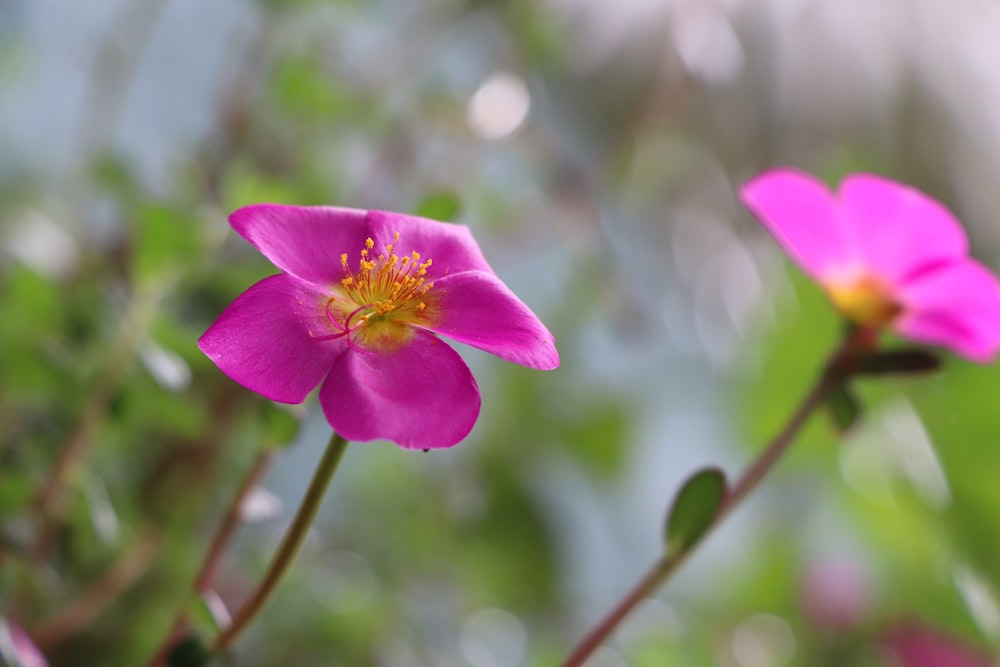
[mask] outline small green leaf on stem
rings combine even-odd
[[[835,427],[839,434],[843,435],[851,428],[862,414],[862,407],[859,401],[846,384],[841,384],[831,390],[827,397],[826,404]]]
[[[667,553],[676,556],[684,553],[698,542],[710,527],[726,497],[727,489],[725,477],[722,471],[716,468],[707,468],[697,472],[686,481],[677,495],[669,512],[666,525],[666,543]]]
[[[861,363],[858,372],[864,375],[911,374],[927,373],[938,370],[941,365],[941,360],[935,353],[925,350],[910,348],[880,352],[865,358]]]

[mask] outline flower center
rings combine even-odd
[[[360,322],[367,322],[411,316],[426,309],[426,302],[421,298],[433,287],[433,282],[426,282],[427,269],[433,264],[431,259],[421,262],[421,254],[415,251],[409,255],[400,257],[395,251],[395,244],[399,239],[398,231],[394,237],[394,242],[385,245],[384,252],[372,257],[374,242],[368,237],[361,252],[356,272],[350,266],[347,252],[341,255],[341,264],[346,276],[341,283],[348,296],[362,310],[356,314]]]
[[[827,291],[834,305],[844,316],[861,325],[879,328],[886,326],[902,311],[902,305],[894,299],[888,287],[880,280],[872,276],[863,276],[851,282],[827,286]]]
[[[415,332],[410,325],[426,324],[433,319],[432,282],[427,282],[427,272],[432,263],[431,259],[421,261],[421,254],[415,251],[403,256],[396,254],[395,245],[400,238],[397,231],[392,243],[387,243],[381,253],[374,254],[375,243],[370,237],[366,240],[356,264],[351,264],[348,253],[341,254],[341,265],[345,276],[340,282],[339,294],[330,297],[326,304],[326,317],[338,333],[320,336],[319,340],[334,340],[346,336],[366,348],[387,351],[397,349]]]

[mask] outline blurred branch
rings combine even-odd
[[[222,555],[234,535],[244,516],[247,498],[259,484],[273,461],[275,453],[274,448],[266,447],[258,456],[236,492],[220,524],[194,583],[194,591],[200,595],[210,592],[215,573]],[[163,664],[175,642],[182,638],[187,619],[187,612],[183,610],[177,615],[172,629],[150,662],[148,667],[158,667]]]
[[[126,590],[145,573],[156,558],[161,540],[157,533],[147,529],[131,547],[125,550],[123,556],[115,563],[89,588],[73,602],[64,607],[52,616],[35,625],[30,633],[41,648],[46,649],[87,628]]]
[[[819,377],[781,430],[747,469],[728,493],[711,522],[695,541],[681,551],[667,550],[648,572],[632,589],[577,645],[561,667],[581,667],[597,648],[601,646],[627,616],[643,600],[665,584],[709,534],[757,487],[787,451],[811,415],[826,403],[832,392],[843,386],[847,379],[856,373],[864,360],[871,354],[866,337],[870,332],[860,329],[840,344],[825,364]]]

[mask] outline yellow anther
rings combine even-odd
[[[340,280],[347,297],[358,306],[356,324],[371,326],[382,320],[399,317],[404,321],[418,313],[427,310],[427,301],[421,299],[433,285],[425,283],[425,276],[432,263],[430,259],[420,263],[421,254],[415,251],[402,257],[396,254],[394,242],[385,244],[384,251],[375,256],[370,252],[375,246],[373,239],[367,238],[360,252],[357,273],[350,270],[348,253],[341,254],[341,263],[346,275]],[[400,236],[396,231],[393,241],[398,242]]]

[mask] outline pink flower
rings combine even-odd
[[[912,188],[879,176],[858,173],[846,178],[835,195],[818,179],[792,169],[777,169],[758,176],[743,187],[740,197],[796,263],[823,287],[838,310],[848,319],[876,331],[887,327],[910,340],[945,346],[973,361],[990,361],[1000,348],[1000,286],[995,275],[968,255],[968,242],[960,224],[942,204]]]
[[[931,628],[915,622],[903,622],[885,632],[882,638],[884,643],[896,657],[900,667],[990,667],[994,664],[984,655],[964,642]]]
[[[0,664],[8,664],[3,658],[10,658],[21,667],[49,667],[46,659],[22,627],[12,620],[0,619],[0,649],[5,647],[10,649],[11,655],[7,655],[5,650],[0,651]]]
[[[860,625],[871,606],[871,586],[860,566],[852,561],[829,558],[825,558],[810,563],[800,579],[799,600],[805,618],[813,625],[827,632],[838,634],[849,632]]]
[[[480,411],[480,391],[461,356],[434,334],[441,334],[524,366],[548,371],[560,365],[553,336],[531,311],[495,276],[467,227],[395,213],[327,207],[303,207],[262,204],[239,209],[230,216],[232,227],[282,271],[257,283],[237,298],[199,340],[199,347],[229,378],[278,403],[301,403],[320,382],[319,402],[331,427],[346,439],[361,441],[385,438],[407,448],[452,447],[469,433]]]

